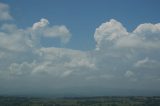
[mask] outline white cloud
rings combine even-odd
[[[96,43],[96,48],[97,50],[94,56],[96,61],[96,65],[100,71],[101,70],[104,73],[112,74],[116,75],[117,80],[118,78],[122,79],[121,77],[121,73],[125,73],[124,77],[132,77],[131,80],[138,80],[139,78],[144,80],[146,79],[147,81],[147,76],[150,77],[155,78],[155,75],[157,78],[159,74],[158,70],[160,69],[160,61],[159,55],[160,51],[159,49],[160,47],[160,24],[155,24],[147,23],[139,25],[133,32],[127,32],[126,28],[119,22],[115,20],[112,19],[108,22],[104,23],[97,28],[94,35],[95,40],[97,44]],[[133,71],[128,71],[124,72],[124,70],[134,70],[134,74]],[[148,57],[144,59],[141,58],[144,57]],[[145,69],[145,74],[144,72]]]
[[[41,19],[40,22],[33,24],[32,29],[30,28],[25,29],[21,29],[17,28],[17,26],[13,24],[3,24],[0,28],[0,48],[5,49],[12,51],[19,52],[24,52],[29,50],[30,49],[40,48],[41,44],[42,36],[45,37],[47,37],[60,38],[62,43],[67,43],[69,40],[71,36],[70,32],[69,31],[66,26],[62,25],[63,26],[58,26],[56,25],[51,27],[47,26],[49,23],[47,19]]]
[[[2,24],[1,30],[3,31],[0,31],[0,48],[1,48],[13,51],[27,51],[25,50],[29,47],[26,45],[26,38],[25,31],[21,29],[18,29],[15,25],[9,24],[4,24],[3,26]]]
[[[0,19],[1,21],[8,20],[9,20],[13,19],[9,12],[9,6],[7,4],[1,3],[0,3]]]
[[[160,23],[154,24],[150,23],[146,23],[144,24],[140,24],[133,32],[133,33],[142,37],[143,39],[147,40],[151,39],[149,40],[156,40],[154,41],[159,40],[160,40],[160,34],[159,36],[160,30]]]
[[[158,40],[156,41],[142,39],[142,37],[138,35],[132,35],[125,37],[121,38],[115,42],[115,46],[121,48],[132,48],[147,49],[159,49],[160,48],[159,44],[160,46],[160,42]]]
[[[65,25],[60,25],[50,26],[52,27],[48,26],[49,22],[47,19],[42,18],[39,22],[34,23],[32,27],[32,30],[34,30],[34,34],[38,34],[38,36],[41,35],[45,37],[54,38],[60,38],[62,43],[66,43],[70,40],[71,34],[70,32]]]
[[[140,79],[146,84],[145,82],[148,81],[147,77],[158,79],[160,74],[159,72],[160,66],[159,50],[160,46],[160,24],[142,24],[137,27],[133,32],[127,32],[126,28],[119,22],[113,19],[100,25],[96,30],[94,36],[96,43],[96,48],[93,50],[84,51],[78,50],[73,50],[68,48],[48,47],[43,47],[42,43],[45,37],[49,39],[52,38],[59,38],[62,43],[66,43],[70,40],[71,34],[67,27],[64,25],[56,25],[50,26],[47,19],[42,18],[39,22],[34,23],[33,26],[29,27],[25,29],[17,28],[17,26],[12,24],[3,24],[0,28],[0,78],[4,77],[0,82],[6,81],[5,78],[15,77],[21,84],[29,80],[29,85],[32,81],[40,84],[39,85],[45,86],[45,84],[53,89],[56,86],[60,87],[64,86],[65,89],[69,84],[73,86],[76,85],[81,85],[83,86],[91,84],[95,85],[102,85],[106,87],[109,85],[107,84],[118,86],[126,87],[129,85],[123,83],[125,80],[128,84],[131,81],[126,79],[136,80]],[[151,70],[154,72],[150,73],[149,71],[144,74],[143,69],[147,70]],[[36,87],[36,84],[31,86],[30,87]],[[2,7],[7,9],[8,14],[8,7]],[[132,85],[131,88],[137,85]],[[97,83],[93,82],[97,80]],[[144,59],[141,57],[146,57]]]
[[[160,48],[160,28],[160,24],[154,24],[148,23],[139,25],[134,31],[129,33],[121,23],[113,19],[112,19],[108,22],[104,23],[97,28],[94,35],[95,40],[97,44],[97,49],[103,48],[102,49],[117,47],[115,48],[133,48],[150,49],[156,49]]]
[[[57,37],[61,38],[61,42],[66,43],[70,40],[70,36],[71,36],[70,32],[67,28],[66,26],[62,25],[60,26],[55,26],[48,28],[44,30],[44,36],[49,37],[55,37],[53,38]]]
[[[33,24],[32,29],[35,30],[40,29],[46,27],[49,23],[49,21],[47,19],[43,18],[41,19],[40,20],[40,21]]]
[[[104,23],[99,27],[97,28],[94,36],[97,43],[97,47],[99,51],[92,50],[88,51],[84,51],[68,49],[64,48],[46,47],[42,47],[40,43],[40,36],[49,37],[60,37],[61,39],[69,37],[68,33],[70,33],[68,29],[64,25],[60,26],[55,25],[50,27],[47,19],[41,19],[40,22],[35,23],[32,28],[22,29],[17,28],[16,25],[10,24],[2,24],[0,32],[0,47],[1,51],[0,58],[2,59],[5,57],[9,56],[6,66],[5,70],[9,67],[11,75],[34,75],[43,74],[56,76],[62,77],[66,77],[70,75],[86,73],[86,75],[91,74],[90,76],[95,76],[94,73],[90,73],[87,71],[100,72],[104,74],[98,76],[101,76],[105,79],[105,75],[112,75],[117,76],[114,78],[121,78],[121,75],[118,75],[119,72],[124,74],[124,70],[138,70],[140,66],[152,66],[148,64],[151,64],[155,67],[155,63],[157,67],[152,70],[156,70],[160,67],[158,67],[158,62],[160,60],[152,61],[156,60],[150,56],[154,53],[151,50],[148,54],[144,53],[147,51],[143,48],[149,48],[153,49],[149,42],[150,42],[157,46],[155,41],[159,42],[158,27],[159,24],[151,25],[151,28],[145,28],[146,24],[138,26],[132,33],[127,32],[121,23],[113,19],[108,22]],[[146,30],[152,34],[152,32],[155,34],[151,35],[156,37],[153,39],[149,39],[146,34]],[[9,59],[11,57],[17,57],[19,55],[24,57],[20,60],[12,60],[13,58]],[[125,76],[133,76],[133,72],[129,71],[125,72]],[[141,55],[149,57],[141,61]],[[140,53],[139,47],[143,49]],[[22,70],[27,70],[27,69],[31,70],[25,72]],[[126,48],[131,50],[127,50],[126,52]],[[150,69],[152,68],[147,67],[146,68]],[[135,71],[136,74],[139,71]],[[147,37],[148,39],[143,39]],[[34,60],[34,65],[32,64]],[[134,48],[133,50],[130,48]],[[13,52],[15,53],[8,53]],[[32,58],[25,58],[30,57]]]
[[[41,48],[38,52],[40,56],[43,56],[43,60],[44,59],[48,61],[54,61],[51,63],[58,64],[63,64],[64,67],[72,69],[70,68],[80,68],[84,67],[85,68],[89,68],[94,69],[96,67],[93,60],[87,55],[90,55],[85,52],[80,51],[76,50],[67,49],[61,48],[57,48],[51,47],[53,48]]]
[[[26,61],[22,61],[22,63],[11,63],[9,67],[9,72],[11,76],[31,76],[44,75],[48,75],[61,78],[62,77],[66,77],[73,73],[77,73],[86,72],[89,70],[95,70],[96,65],[95,67],[94,61],[88,57],[86,52],[83,52],[75,50],[61,48],[57,48],[52,47],[48,48],[41,48],[36,51],[37,56],[32,58],[32,60]]]
[[[111,45],[109,44],[120,38],[124,36],[127,36],[128,34],[128,33],[121,23],[113,19],[109,20],[111,21],[102,24],[97,28],[96,29],[94,36],[96,43],[98,44],[96,45],[97,49],[102,48],[104,48],[108,43],[109,45],[107,46],[111,46],[112,44]]]

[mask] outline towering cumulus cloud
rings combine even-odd
[[[141,90],[156,91],[160,92],[160,45],[160,25],[158,22],[157,24],[147,23],[139,25],[136,29],[129,33],[124,26],[119,22],[117,20],[113,19],[101,24],[95,31],[94,37],[96,42],[95,49],[85,51],[69,49],[70,48],[60,48],[52,46],[46,46],[48,47],[42,45],[43,38],[52,39],[56,38],[60,39],[60,43],[66,44],[65,43],[69,42],[71,35],[70,31],[68,29],[65,25],[55,25],[51,26],[51,24],[47,19],[43,18],[39,21],[33,24],[32,26],[25,29],[19,28],[14,24],[5,23],[6,20],[12,19],[12,17],[9,13],[9,6],[5,4],[0,3],[0,20],[4,22],[1,23],[0,30],[0,94],[12,94],[21,95],[40,94],[38,95],[50,94],[63,96],[68,94],[79,95],[100,95],[107,94],[112,88],[113,90],[120,89]]]
[[[159,36],[160,30],[160,24],[154,24],[148,23],[139,25],[136,29],[132,32],[131,33],[126,30],[121,23],[113,19],[112,19],[108,22],[104,23],[96,29],[94,36],[95,39],[97,44],[97,49],[99,49],[105,47],[111,43],[110,47],[111,46],[114,46],[124,48],[146,48],[155,49],[160,47],[159,44],[159,40],[160,34]]]
[[[95,32],[94,36],[96,43],[96,49],[98,54],[100,54],[99,56],[95,56],[98,61],[97,65],[101,68],[100,69],[117,76],[114,77],[122,77],[123,75],[120,76],[123,72],[125,77],[126,75],[129,79],[131,76],[131,80],[135,81],[140,80],[146,82],[144,81],[150,80],[150,81],[154,79],[155,82],[159,80],[158,76],[160,73],[159,71],[160,67],[159,68],[160,59],[158,55],[160,52],[159,47],[160,49],[160,28],[159,23],[155,24],[147,23],[139,25],[133,32],[127,32],[126,28],[124,28],[122,24],[119,22],[113,19],[112,19],[108,22],[104,23],[97,28]]]
[[[105,47],[107,45],[109,46],[110,45],[111,47],[112,43],[113,42],[114,42],[118,39],[120,38],[128,35],[128,33],[121,23],[113,19],[112,19],[108,22],[104,23],[100,26],[97,28],[96,29],[94,36],[95,40],[97,44],[96,47],[97,45],[97,49],[99,49]],[[110,44],[111,42],[111,46]]]

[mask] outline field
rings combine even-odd
[[[150,97],[136,96],[132,97],[134,96],[123,97],[117,96],[99,97],[81,97],[63,98],[40,98],[26,97],[22,97],[0,96],[0,106],[160,106],[160,97]]]

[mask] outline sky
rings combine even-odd
[[[125,0],[121,1],[115,0],[39,0],[31,0],[0,0],[0,95],[15,95],[38,96],[87,96],[134,95],[160,95],[160,17],[159,10],[160,0]]]

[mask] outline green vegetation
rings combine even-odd
[[[68,98],[60,98],[56,99],[44,98],[38,98],[20,97],[10,97],[0,96],[0,106],[160,106],[160,97],[138,97],[131,97],[133,96],[125,97],[90,97]]]

